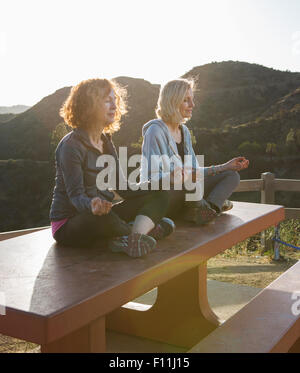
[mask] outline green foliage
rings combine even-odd
[[[250,156],[254,155],[261,154],[262,150],[262,146],[255,141],[254,142],[246,141],[244,142],[238,146],[238,150],[241,154],[245,154],[246,156]]]
[[[289,145],[293,144],[295,141],[295,133],[293,128],[292,127],[286,137],[286,144]]]
[[[282,240],[295,246],[300,247],[300,219],[292,219],[280,224],[280,234],[281,240]],[[291,248],[289,248],[285,246],[281,245],[281,249],[290,250],[294,250]],[[299,253],[300,255],[300,250]]]
[[[297,129],[291,128],[286,138],[286,144],[290,152],[294,153],[298,153],[300,150],[300,129]]]
[[[55,175],[54,168],[49,162],[41,161],[36,161],[20,159],[18,160],[11,159],[0,162],[0,198],[1,208],[0,231],[7,231],[49,225],[49,212]]]
[[[275,234],[275,228],[270,226],[265,232],[265,246],[262,245],[261,240],[261,235],[257,234],[248,238],[229,249],[225,251],[223,255],[226,257],[235,257],[239,255],[258,256],[262,255],[268,257],[270,260],[274,258],[274,243],[273,238]],[[286,220],[280,224],[280,239],[283,241],[298,247],[300,247],[300,219],[294,219],[290,220]],[[282,244],[279,245],[280,256],[288,260],[300,260],[300,250],[294,249]]]
[[[64,122],[60,123],[59,123],[52,132],[51,137],[51,145],[57,147],[57,146],[60,141],[70,130],[68,129],[67,128]]]
[[[138,141],[138,142],[133,143],[132,142],[130,146],[134,149],[138,150],[140,152],[142,147],[143,141],[143,136],[141,136]]]
[[[198,143],[197,142],[195,135],[193,134],[193,130],[190,129],[189,132],[190,130],[191,139],[193,147],[194,146]]]
[[[273,143],[267,143],[266,149],[266,153],[276,153],[277,151],[277,144]]]
[[[295,136],[294,134],[295,141],[297,146],[300,146],[300,129],[297,129],[295,132]]]
[[[64,122],[62,122],[58,124],[52,132],[50,138],[50,159],[54,159],[54,154],[57,146],[60,141],[66,134],[70,132],[70,129],[66,126]]]
[[[267,143],[266,149],[266,153],[270,155],[270,158],[272,161],[274,153],[275,154],[278,154],[277,144],[273,143]]]

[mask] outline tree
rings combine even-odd
[[[295,133],[293,128],[292,127],[287,135],[286,140],[286,144],[288,145],[292,145],[295,141]]]
[[[261,153],[262,152],[262,148],[261,145],[254,141],[255,142],[253,142],[246,141],[239,145],[238,150],[240,153],[245,155],[246,156],[257,155]]]
[[[194,135],[192,130],[190,130],[191,139],[193,147],[194,146],[195,146],[197,142],[195,135]]]
[[[295,143],[298,151],[300,151],[300,129],[297,129],[294,136],[295,140]]]
[[[143,140],[143,136],[141,136],[138,141],[139,142],[133,143],[130,144],[130,145],[133,149],[137,149],[137,150],[141,151]]]
[[[68,133],[70,132],[70,131],[69,127],[68,129],[64,122],[62,122],[58,124],[52,132],[50,136],[50,158],[53,159],[54,159],[54,154],[58,144],[63,137]]]
[[[273,158],[273,155],[278,153],[277,146],[277,144],[273,143],[267,143],[266,149],[266,153],[270,155],[270,159],[272,162]]]
[[[299,151],[300,147],[300,131],[298,130],[295,131],[294,128],[291,128],[286,138],[286,145],[288,146],[289,150],[289,151],[294,153],[297,152],[297,148]]]

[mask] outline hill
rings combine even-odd
[[[241,174],[242,179],[259,178],[261,173],[267,171],[274,172],[277,178],[300,178],[300,74],[278,71],[254,64],[230,61],[219,63],[214,63],[193,68],[184,77],[194,76],[198,80],[195,96],[195,107],[192,120],[188,124],[196,138],[195,153],[205,155],[205,165],[222,163],[235,156],[244,155],[250,159],[250,167]],[[0,202],[1,206],[0,231],[26,228],[48,224],[48,216],[54,179],[53,148],[51,141],[51,135],[62,119],[59,115],[59,110],[70,91],[70,87],[65,87],[46,97],[26,111],[11,118],[0,116],[0,160]],[[124,117],[120,131],[113,136],[116,146],[129,146],[129,152],[140,152],[137,148],[130,147],[132,143],[137,143],[141,136],[141,129],[144,123],[155,117],[155,109],[160,87],[142,79],[119,77],[115,80],[128,90],[128,112]],[[290,207],[300,207],[299,193],[276,193],[277,203]],[[242,197],[240,193],[233,198],[258,202],[259,196],[252,193]],[[8,120],[1,123],[2,118]]]
[[[300,73],[283,72],[258,65],[241,62],[228,61],[219,63],[213,63],[193,68],[182,77],[195,77],[197,81],[197,90],[195,94],[195,106],[192,120],[188,123],[195,133],[202,128],[222,128],[235,126],[253,121],[265,114],[279,101],[300,87]],[[71,87],[65,87],[46,97],[27,111],[0,125],[0,159],[22,158],[48,161],[50,149],[50,134],[62,120],[58,114],[59,109],[69,93]],[[123,119],[123,124],[120,131],[113,136],[117,146],[130,144],[137,141],[141,135],[141,128],[144,123],[155,117],[155,108],[160,88],[142,79],[119,77],[115,79],[122,85],[126,87],[128,92],[128,113]]]
[[[7,113],[5,114],[0,114],[0,123],[3,123],[8,121],[11,120],[16,117],[16,114],[11,113]]]
[[[197,140],[195,149],[198,153],[204,154],[207,164],[224,162],[227,159],[242,154],[253,160],[253,164],[247,172],[249,178],[253,178],[258,177],[260,173],[267,169],[275,172],[278,177],[296,178],[300,178],[300,170],[294,160],[299,161],[300,153],[300,89],[298,88],[275,102],[267,110],[254,120],[234,126],[227,125],[223,128],[213,129],[193,128],[193,132]],[[273,153],[267,152],[268,143],[273,145]],[[280,164],[280,161],[285,161],[285,166],[276,166],[276,159]]]
[[[23,112],[24,112],[30,108],[30,106],[20,105],[15,105],[13,106],[0,106],[0,114],[19,114]]]
[[[225,62],[208,64],[194,68],[182,76],[185,78],[192,77],[197,78],[197,91],[195,95],[195,100],[196,104],[191,122],[192,127],[213,128],[219,128],[227,125],[236,125],[254,120],[263,113],[280,98],[300,87],[300,73],[285,72],[276,70],[259,65],[242,62],[227,61]]]
[[[0,159],[17,159],[21,158],[46,161],[49,160],[50,148],[50,135],[57,125],[63,121],[59,114],[59,110],[68,95],[70,91],[70,87],[65,87],[46,97],[24,113],[7,122],[3,123],[0,128]],[[142,79],[129,78],[125,77],[119,77],[115,79],[122,86],[127,88],[128,97],[127,99],[129,112],[124,116],[122,128],[115,136],[115,140],[117,144],[127,144],[129,139],[138,139],[141,133],[141,127],[145,122],[154,117],[154,111],[159,91],[159,86],[150,83]],[[130,130],[130,137],[128,134]]]
[[[114,134],[114,141],[117,146],[128,145],[138,140],[141,135],[142,127],[146,122],[155,117],[155,109],[159,93],[160,85],[154,85],[149,82],[142,79],[123,77],[119,77],[115,79],[119,84],[127,89],[127,96],[128,113],[124,116],[120,130]]]
[[[10,121],[3,123],[0,127],[0,159],[26,159],[41,160],[45,161],[49,160],[50,142],[50,136],[53,130],[62,119],[59,115],[59,109],[67,97],[70,91],[70,87],[65,87],[46,97],[25,112],[18,115]]]

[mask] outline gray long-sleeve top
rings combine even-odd
[[[97,159],[102,153],[91,144],[87,132],[81,128],[76,128],[62,139],[58,145],[56,151],[56,173],[55,184],[50,212],[50,221],[56,221],[70,217],[82,212],[91,211],[91,200],[96,197],[110,201],[114,198],[113,192],[107,189],[98,189],[96,184],[98,173],[106,167],[97,166]],[[110,136],[102,134],[105,154],[112,155],[115,160],[116,169],[113,170],[116,177],[116,190],[123,199],[129,198],[133,193],[137,194],[139,192],[143,193],[143,191],[133,191],[128,186],[127,190],[119,190],[119,177],[123,175],[119,170],[119,162],[116,150]],[[127,180],[124,181],[128,185]]]

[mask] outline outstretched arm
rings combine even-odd
[[[235,171],[240,171],[244,169],[248,168],[249,162],[245,157],[236,157],[225,163],[220,165],[214,165],[209,167],[208,170],[208,175],[213,175],[226,171],[230,170]]]

